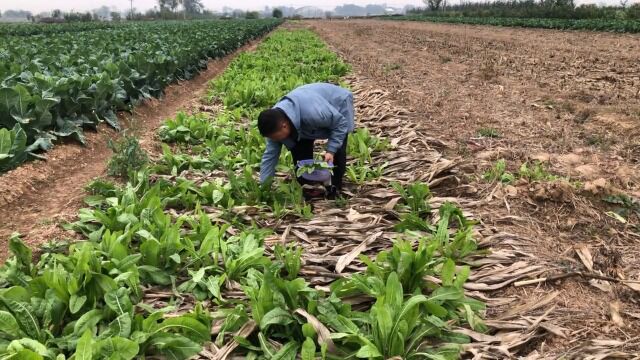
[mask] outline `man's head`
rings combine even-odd
[[[292,124],[285,114],[280,110],[271,108],[273,109],[268,109],[261,112],[258,117],[258,127],[262,136],[267,137],[272,140],[280,142],[289,137],[292,131]]]

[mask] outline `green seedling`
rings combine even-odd
[[[492,168],[487,171],[483,175],[483,179],[489,181],[498,181],[504,183],[510,183],[515,180],[515,176],[511,173],[506,171],[506,163],[504,159],[499,159],[492,167]]]

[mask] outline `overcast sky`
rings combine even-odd
[[[128,9],[130,5],[129,0],[109,0],[93,1],[71,0],[0,0],[0,10],[13,9],[22,9],[31,11],[35,13],[43,11],[47,11],[57,8],[64,10],[69,10],[73,9],[78,11],[94,9],[103,5],[114,6],[122,10]],[[261,9],[267,6],[288,6],[299,7],[309,5],[317,6],[324,9],[332,9],[336,6],[346,3],[351,3],[359,5],[365,5],[371,3],[383,3],[384,0],[379,1],[371,0],[203,0],[202,2],[207,9],[216,10],[221,10],[223,6],[242,9]],[[133,6],[139,10],[146,10],[158,4],[157,0],[133,0]],[[386,3],[390,6],[397,6],[401,7],[407,4],[419,5],[423,3],[419,0],[391,0]]]
[[[205,7],[212,10],[221,10],[223,6],[244,9],[261,9],[267,6],[288,6],[299,7],[309,5],[317,6],[327,10],[332,9],[336,6],[346,3],[350,3],[360,5],[364,5],[372,3],[385,3],[389,6],[401,7],[407,4],[418,5],[423,5],[422,0],[392,0],[386,1],[382,0],[378,1],[374,0],[202,0]],[[27,10],[37,13],[43,11],[47,11],[58,8],[64,11],[74,10],[79,11],[90,10],[105,5],[110,6],[114,6],[121,10],[129,9],[129,0],[101,0],[97,1],[67,0],[0,0],[0,11],[8,9],[20,9]],[[153,7],[157,4],[157,0],[133,0],[134,7],[139,10],[143,11]],[[619,4],[618,0],[576,0],[576,3],[600,3]],[[631,0],[629,3],[639,2],[640,0]]]

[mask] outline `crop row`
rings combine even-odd
[[[117,128],[116,111],[128,109],[139,100],[160,95],[168,84],[179,79],[188,79],[207,66],[207,59],[223,56],[250,40],[270,30],[279,24],[279,20],[256,20],[252,21],[198,21],[139,23],[120,28],[29,37],[9,36],[0,38],[0,128],[11,129],[0,132],[0,171],[15,167],[30,154],[38,150],[48,150],[56,138],[70,136],[83,142],[83,128],[95,128],[102,120]]]
[[[88,31],[118,27],[127,25],[129,23],[96,22],[75,22],[73,23],[51,24],[29,23],[0,23],[0,36],[21,36],[44,35],[49,35],[58,33],[73,32]]]
[[[139,172],[132,172],[123,187],[99,179],[89,186],[88,208],[81,211],[78,220],[67,227],[85,235],[85,240],[69,244],[51,243],[44,247],[36,263],[17,235],[9,241],[13,256],[0,270],[0,355],[4,359],[131,359],[140,356],[186,359],[200,352],[203,344],[208,342],[249,359],[339,359],[356,358],[456,359],[468,337],[454,331],[455,326],[465,325],[479,331],[485,328],[478,314],[485,305],[464,295],[463,285],[469,275],[469,267],[457,265],[477,248],[471,236],[473,223],[465,219],[460,210],[449,204],[441,206],[438,223],[430,225],[429,190],[425,184],[394,185],[401,198],[397,209],[405,221],[393,248],[379,253],[375,258],[360,256],[368,270],[333,282],[328,290],[318,290],[302,277],[302,247],[265,244],[272,232],[265,223],[304,221],[312,215],[309,205],[302,202],[299,184],[276,178],[272,184],[259,184],[254,175],[265,143],[251,120],[265,103],[269,103],[303,82],[338,80],[349,69],[308,30],[278,31],[264,41],[254,53],[239,56],[212,86],[211,98],[226,105],[219,114],[181,114],[167,121],[158,134],[165,143],[163,156]],[[374,144],[373,149],[352,149],[357,161],[366,164],[371,151],[380,151],[385,141],[359,129],[360,143]],[[354,309],[344,299],[355,296],[366,299]],[[404,240],[403,230],[415,230],[416,241]],[[426,276],[437,277],[439,281],[425,281]],[[281,171],[292,171],[284,162]],[[261,95],[242,97],[245,92]]]
[[[586,30],[616,32],[636,33],[640,32],[640,21],[636,20],[608,19],[556,19],[534,18],[509,18],[487,17],[437,16],[408,15],[400,17],[388,17],[385,19],[435,22],[440,23],[470,24],[475,25],[486,25],[516,27],[539,28],[566,30]]]

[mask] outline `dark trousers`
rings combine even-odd
[[[339,191],[341,189],[344,175],[346,171],[346,159],[348,135],[347,134],[340,149],[334,154],[334,164],[332,179],[332,185],[336,187]],[[314,158],[314,139],[300,139],[292,149],[290,149],[293,159],[294,165],[297,171],[297,162],[303,160]],[[303,179],[298,178],[298,181],[303,185]]]

